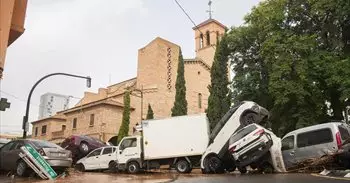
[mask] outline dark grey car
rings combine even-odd
[[[43,157],[52,167],[54,169],[58,171],[62,171],[65,169],[70,167],[72,163],[71,152],[62,148],[55,144],[46,141],[29,139],[22,140],[15,140],[10,142],[6,144],[0,148],[0,170],[11,170],[16,171],[17,175],[23,176],[29,173],[30,169],[24,161],[20,158],[19,154],[21,151],[20,147],[26,144],[29,144],[39,152]]]

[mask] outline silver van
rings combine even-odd
[[[293,167],[298,163],[308,159],[315,158],[319,158],[325,155],[334,153],[341,149],[343,144],[346,140],[350,138],[350,134],[349,133],[350,129],[348,125],[344,123],[338,122],[331,122],[312,126],[299,129],[288,133],[282,139],[282,152],[285,165],[287,169]]]

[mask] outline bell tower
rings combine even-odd
[[[208,4],[209,8],[206,12],[208,12],[210,18],[205,21],[194,27],[193,28],[195,35],[195,46],[196,58],[203,60],[204,62],[210,66],[212,65],[214,57],[216,46],[216,45],[221,39],[225,32],[227,28],[227,27],[218,21],[212,18],[212,11],[211,6],[212,2],[213,1],[209,0]]]
[[[195,35],[195,46],[196,58],[202,59],[202,60],[210,66],[212,65],[214,57],[216,46],[216,45],[221,39],[224,34],[227,27],[216,20],[211,18],[209,18],[209,19],[201,23],[195,27],[193,27],[193,28]]]

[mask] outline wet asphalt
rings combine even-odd
[[[350,182],[350,179],[346,180],[341,180],[316,176],[309,174],[270,174],[264,175],[260,174],[250,175],[251,174],[242,175],[238,173],[215,175],[205,175],[198,173],[191,174],[185,175],[181,175],[174,173],[162,173],[158,172],[154,173],[148,173],[135,175],[123,174],[110,173],[92,172],[87,172],[83,173],[79,172],[72,172],[69,176],[61,177],[54,181],[42,180],[38,178],[26,178],[8,177],[5,175],[0,175],[0,183],[10,183],[14,182],[23,183],[35,183],[33,182],[42,183],[46,182],[69,183],[121,183],[125,182],[136,183],[168,183],[172,182],[177,183],[256,183],[325,183],[335,183]]]

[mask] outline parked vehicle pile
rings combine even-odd
[[[165,119],[143,121],[138,129],[142,131],[142,135],[130,136],[124,138],[119,142],[119,146],[111,146],[89,136],[72,136],[68,138],[61,144],[62,148],[44,141],[35,141],[34,145],[39,153],[48,163],[56,169],[69,167],[73,159],[76,169],[83,171],[96,170],[125,171],[129,173],[136,173],[153,169],[158,169],[164,164],[180,173],[189,173],[195,168],[201,169],[203,173],[218,173],[231,172],[237,169],[243,174],[249,169],[259,173],[288,172],[316,172],[328,168],[350,168],[350,128],[347,124],[339,122],[326,123],[298,129],[288,133],[282,139],[278,137],[269,129],[263,127],[263,121],[268,118],[269,114],[267,110],[253,102],[246,101],[233,106],[218,123],[216,127],[210,133],[208,121],[205,114],[174,117]],[[1,162],[0,168],[6,170],[16,170],[18,175],[24,175],[28,167],[18,154],[23,143],[28,143],[32,140],[12,141],[0,148]],[[4,162],[4,157],[13,153],[14,161],[8,159]],[[57,160],[65,163],[67,158],[67,163],[57,165]],[[39,147],[38,142],[44,147]]]

